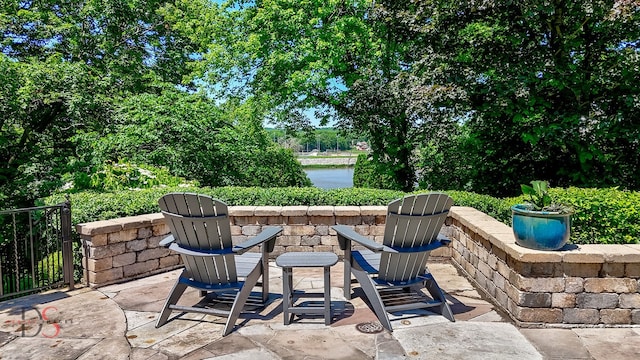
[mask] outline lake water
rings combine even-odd
[[[323,189],[348,188],[353,187],[353,178],[354,168],[329,168],[327,169],[305,169],[306,174],[312,182],[314,186]]]

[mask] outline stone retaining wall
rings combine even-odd
[[[534,251],[516,245],[511,228],[472,208],[453,207],[442,231],[452,239],[452,246],[434,250],[430,256],[448,258],[499,306],[521,325],[530,326],[546,324],[617,325],[640,324],[640,245],[580,245],[569,251]],[[76,225],[83,243],[85,278],[90,286],[97,287],[142,277],[180,267],[180,257],[157,245],[170,231],[160,213]],[[272,257],[291,251],[332,251],[341,256],[336,234],[329,226],[336,224],[351,225],[361,234],[381,242],[387,208],[383,206],[316,206],[270,207],[239,206],[229,208],[234,244],[260,232],[263,226],[278,225],[283,226],[283,232],[278,236]]]
[[[520,326],[536,326],[546,324],[617,325],[640,324],[640,245],[580,245],[566,251],[535,251],[517,245],[510,227],[474,209],[458,207],[450,213],[454,221],[446,231],[453,240],[452,260],[481,289],[508,313]]]

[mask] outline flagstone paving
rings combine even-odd
[[[394,332],[362,333],[355,328],[357,324],[376,321],[356,283],[352,300],[346,301],[341,287],[343,267],[340,263],[332,268],[331,294],[334,317],[331,326],[325,326],[322,316],[297,316],[290,325],[283,325],[281,294],[281,270],[272,263],[270,269],[270,303],[257,314],[243,314],[234,331],[227,337],[221,337],[225,319],[209,315],[173,312],[171,321],[156,330],[155,321],[166,297],[179,273],[173,271],[95,290],[84,288],[72,291],[55,291],[0,303],[0,359],[240,359],[356,359],[585,359],[637,359],[640,352],[640,327],[606,328],[560,328],[518,329],[477,292],[452,264],[433,262],[429,267],[444,291],[455,315],[456,322],[451,322],[437,314],[426,312],[391,315]],[[307,291],[322,290],[322,269],[308,268],[294,270],[294,289]],[[188,290],[179,303],[190,305],[201,301],[197,290]]]

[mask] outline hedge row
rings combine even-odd
[[[326,205],[343,206],[386,205],[391,201],[406,194],[400,191],[357,188],[326,190],[311,187],[299,188],[253,188],[231,187],[208,188],[188,187],[160,187],[149,189],[120,191],[108,193],[82,192],[71,195],[73,224],[158,212],[157,200],[163,195],[170,192],[192,192],[206,194],[219,199],[230,205],[278,206],[299,205]],[[640,192],[633,192],[610,189],[555,188],[550,190],[552,197],[559,202],[573,207],[576,213],[573,217],[571,241],[580,244],[594,243],[613,244],[640,243]],[[455,205],[472,207],[489,215],[506,224],[511,225],[511,206],[524,201],[523,197],[500,199],[485,195],[459,191],[446,191],[454,199]],[[63,201],[65,195],[57,195],[44,200],[48,204]]]

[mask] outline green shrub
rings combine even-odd
[[[168,192],[190,192],[206,194],[219,199],[231,206],[242,205],[265,206],[316,205],[353,206],[384,205],[404,195],[402,191],[355,188],[324,190],[312,187],[302,188],[252,188],[232,187],[204,188],[175,186],[135,190],[124,190],[107,193],[99,193],[89,191],[71,194],[73,224],[158,212],[157,200]],[[551,188],[550,195],[556,200],[573,207],[575,211],[572,221],[571,242],[579,244],[595,243],[610,244],[640,243],[640,192],[621,191],[616,189]],[[508,225],[511,224],[511,206],[525,201],[525,197],[501,198],[461,191],[446,191],[454,200],[454,205],[472,207],[487,214]],[[46,199],[48,205],[64,200],[63,195],[59,194]]]
[[[359,154],[354,168],[353,183],[355,188],[363,188],[384,189],[397,190],[402,189],[402,185],[395,180],[394,173],[387,165],[379,163],[369,158],[368,154]]]

